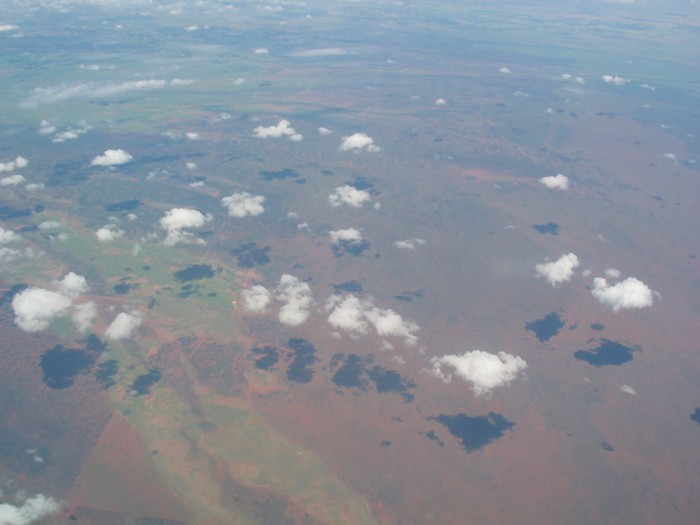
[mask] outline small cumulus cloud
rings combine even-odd
[[[172,246],[188,241],[195,236],[186,230],[200,228],[214,219],[211,214],[203,214],[198,210],[183,208],[173,208],[165,213],[164,217],[159,220],[160,227],[167,232],[163,245]]]
[[[9,229],[5,229],[0,226],[0,244],[5,244],[17,241],[21,239],[21,236]]]
[[[105,332],[105,336],[114,340],[121,340],[130,338],[133,332],[142,324],[143,320],[141,313],[137,311],[130,312],[132,313],[121,312],[117,316],[107,328]]]
[[[569,186],[569,181],[568,177],[562,174],[558,174],[554,176],[546,176],[539,179],[539,182],[546,187],[550,189],[562,191],[568,190]]]
[[[126,233],[113,224],[109,224],[104,226],[96,231],[96,235],[97,239],[101,242],[111,242],[120,238]]]
[[[0,186],[16,186],[21,184],[26,181],[25,177],[19,174],[16,174],[0,179]]]
[[[332,244],[347,243],[361,243],[363,239],[361,233],[358,229],[354,228],[349,228],[345,229],[333,230],[329,232]]]
[[[258,216],[264,212],[263,204],[265,200],[265,197],[259,195],[255,197],[247,192],[242,192],[238,193],[235,193],[222,199],[220,203],[228,209],[228,216],[233,217],[240,218],[248,216]]]
[[[28,525],[63,511],[65,504],[50,497],[40,494],[25,498],[17,498],[24,501],[15,505],[8,503],[0,503],[0,524],[5,525]]]
[[[290,53],[289,56],[301,58],[313,58],[317,57],[340,56],[347,55],[348,51],[342,48],[319,48],[317,49],[303,50]]]
[[[255,48],[254,50],[254,54],[259,55],[266,55],[270,53],[268,49],[266,48]]]
[[[185,136],[186,136],[187,139],[192,140],[194,141],[199,140],[200,136],[199,133],[195,132],[187,132]]]
[[[355,133],[349,136],[342,137],[342,141],[339,148],[341,151],[362,150],[370,152],[377,152],[382,149],[374,144],[374,139],[363,133]]]
[[[502,351],[497,354],[493,354],[481,350],[467,351],[462,355],[449,355],[431,358],[432,367],[431,373],[447,383],[451,381],[452,375],[443,370],[450,367],[458,377],[471,384],[471,388],[475,395],[480,396],[490,394],[494,389],[505,385],[513,381],[519,373],[527,368],[527,363],[521,358]]]
[[[133,160],[132,155],[121,149],[109,149],[105,151],[103,155],[99,155],[92,159],[91,164],[93,166],[109,166],[125,164]]]
[[[0,161],[0,173],[5,172],[10,172],[16,169],[22,169],[28,165],[28,161],[24,157],[18,156],[13,160],[4,163]]]
[[[304,323],[308,319],[313,301],[311,289],[308,283],[301,281],[295,276],[288,274],[283,274],[280,278],[279,284],[274,291],[276,300],[282,304],[279,313],[279,321],[289,326],[297,326]]]
[[[379,337],[401,337],[407,345],[412,346],[417,342],[416,332],[420,329],[418,325],[410,321],[404,320],[401,315],[390,309],[382,309],[375,306],[371,298],[362,299],[352,294],[331,296],[326,302],[325,310],[328,314],[327,320],[332,327],[342,330],[354,336],[367,334],[372,328]]]
[[[194,79],[190,78],[183,79],[179,78],[173,78],[175,79],[171,79],[170,84],[173,86],[186,86],[191,85],[196,82],[195,81]]]
[[[350,185],[343,185],[345,186],[336,187],[332,194],[328,195],[328,201],[331,206],[338,207],[343,204],[347,204],[353,207],[357,208],[361,207],[370,200],[370,195],[368,191],[358,189]]]
[[[611,308],[616,313],[623,309],[639,309],[649,307],[653,304],[653,300],[654,292],[643,282],[633,277],[629,277],[622,281],[615,284],[608,284],[606,278],[598,277],[594,279],[592,291],[591,292],[594,298],[602,304]]]
[[[394,246],[399,249],[406,250],[414,250],[417,246],[426,244],[426,241],[423,239],[413,237],[408,239],[395,241]]]
[[[561,283],[569,281],[573,275],[575,268],[579,266],[579,261],[577,255],[570,253],[562,256],[554,262],[547,262],[535,265],[537,275],[545,278],[553,287],[557,287]]]
[[[329,135],[333,133],[333,131],[325,127],[319,127],[318,129],[318,133],[321,135],[325,136]]]
[[[74,84],[62,84],[45,88],[35,88],[30,95],[19,103],[20,108],[33,108],[43,105],[61,102],[74,98],[105,98],[133,91],[161,89],[167,85],[166,80],[154,79],[130,81],[117,83],[111,82],[103,83],[89,82]]]
[[[285,119],[278,121],[278,124],[266,127],[261,126],[257,126],[253,131],[256,137],[265,139],[268,138],[278,138],[286,136],[293,141],[300,141],[304,138],[294,128],[290,126],[290,122]]]
[[[619,86],[623,85],[629,82],[629,80],[619,76],[605,75],[603,75],[602,78],[605,83],[610,83],[614,85]]]
[[[511,70],[507,67],[503,67],[499,69],[499,72],[503,74],[510,74],[511,72]]]
[[[620,385],[620,390],[625,393],[632,395],[636,395],[637,393],[636,389],[628,385]]]
[[[18,26],[10,24],[0,24],[0,32],[6,32],[13,31],[18,29]]]
[[[75,305],[74,310],[71,317],[77,329],[81,334],[85,334],[91,327],[98,314],[97,304],[92,301],[89,301],[85,303]]]
[[[448,102],[443,98],[439,98],[435,100],[434,104],[439,106],[440,105],[444,105]]]
[[[244,309],[250,312],[263,312],[271,302],[271,293],[268,289],[261,285],[255,285],[250,288],[242,291],[242,296],[244,303]]]

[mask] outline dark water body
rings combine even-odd
[[[231,250],[231,254],[237,258],[239,266],[243,268],[251,268],[268,264],[270,260],[269,254],[272,248],[268,247],[259,247],[255,242],[244,244],[237,248]]]
[[[407,302],[411,302],[415,299],[423,297],[424,293],[423,291],[420,290],[416,291],[407,291],[393,297],[400,301]]]
[[[279,360],[279,351],[276,347],[266,346],[264,347],[255,347],[251,350],[254,355],[260,356],[255,361],[255,367],[264,370],[269,370],[277,364]]]
[[[114,378],[118,372],[118,362],[114,359],[110,359],[98,364],[95,376],[96,380],[101,384],[104,389],[108,389],[115,384]]]
[[[105,209],[110,212],[127,211],[132,211],[136,209],[143,204],[140,200],[136,199],[128,200],[116,203],[113,203],[105,205]]]
[[[340,257],[346,254],[346,253],[356,257],[362,256],[365,251],[369,250],[372,247],[368,241],[364,240],[360,242],[347,241],[343,240],[333,245],[332,250],[335,257]]]
[[[342,364],[335,372],[331,379],[336,386],[347,388],[354,388],[366,392],[371,382],[378,393],[398,393],[407,403],[413,401],[415,396],[407,390],[415,388],[416,384],[404,378],[397,372],[378,365],[373,365],[374,359],[372,355],[362,357],[355,354],[346,355],[341,353],[333,356],[330,363],[331,369],[335,369],[338,365]]]
[[[435,417],[430,417],[427,419],[437,421],[445,426],[452,435],[460,440],[465,450],[469,453],[478,450],[491,443],[501,438],[505,432],[513,427],[514,423],[509,421],[500,414],[494,412],[490,412],[486,415],[472,417],[462,413],[453,416],[442,414]]]
[[[289,168],[285,168],[277,171],[264,170],[259,172],[260,177],[265,180],[269,181],[291,179],[298,184],[304,184],[307,180],[300,178],[300,174],[296,170]]]
[[[618,341],[613,341],[606,339],[600,339],[598,346],[589,350],[579,350],[574,353],[574,357],[579,360],[586,362],[596,367],[609,366],[618,366],[633,360],[634,352],[641,352],[640,346],[626,346]]]
[[[559,233],[560,227],[557,223],[549,222],[545,224],[536,224],[531,227],[541,234],[545,234],[558,235]]]
[[[43,382],[49,387],[53,389],[64,389],[70,387],[74,382],[77,375],[84,373],[91,368],[95,360],[94,355],[90,352],[85,350],[69,348],[65,348],[61,345],[57,345],[44,353],[40,362],[43,374]]]
[[[137,377],[132,384],[130,390],[136,392],[137,395],[146,395],[150,393],[151,387],[161,380],[162,374],[160,370],[156,368],[151,368],[148,372]]]
[[[700,407],[698,407],[689,416],[690,420],[696,422],[699,426],[700,424]]]
[[[602,449],[608,452],[610,452],[614,451],[614,447],[608,443],[606,442],[601,442],[600,445]]]
[[[210,265],[202,264],[196,264],[183,269],[179,270],[174,273],[174,277],[180,282],[184,282],[214,277],[215,273],[214,270]]]
[[[314,371],[312,365],[319,360],[316,356],[316,351],[314,345],[302,338],[290,338],[286,344],[294,352],[292,360],[287,371],[287,378],[291,381],[302,383],[308,383],[313,379]]]
[[[540,342],[546,342],[552,337],[558,334],[565,324],[557,313],[553,312],[541,319],[524,324],[526,330],[534,333]]]
[[[335,293],[347,292],[350,293],[360,293],[364,290],[360,282],[355,280],[350,280],[352,281],[348,281],[341,283],[332,285]]]
[[[602,331],[606,328],[605,327],[603,324],[597,323],[592,323],[591,325],[590,323],[590,328],[595,331]]]

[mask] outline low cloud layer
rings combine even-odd
[[[20,504],[14,505],[10,503],[4,503],[0,504],[0,525],[27,525],[62,511],[64,506],[63,503],[41,494],[37,494],[26,499]]]
[[[141,325],[143,321],[141,313],[137,311],[133,311],[132,313],[120,312],[117,316],[107,328],[105,332],[105,336],[114,340],[121,340],[130,338],[135,329]]]
[[[256,137],[265,139],[268,138],[274,138],[287,137],[293,141],[301,141],[304,137],[296,131],[290,124],[288,120],[284,119],[279,121],[277,125],[265,127],[261,126],[257,126],[253,131]]]
[[[105,98],[129,92],[148,90],[162,89],[168,85],[167,80],[157,79],[119,82],[88,82],[72,84],[63,84],[42,88],[35,88],[29,96],[20,102],[20,108],[33,108],[43,105],[58,103],[74,98]]]
[[[390,309],[382,309],[375,306],[371,298],[362,299],[352,294],[336,295],[329,298],[326,303],[325,310],[328,314],[327,320],[332,327],[342,330],[352,335],[366,335],[372,328],[379,337],[398,337],[403,338],[406,344],[410,346],[415,345],[417,338],[415,334],[420,328],[417,324],[403,319],[401,315]]]
[[[558,174],[554,176],[546,176],[539,179],[539,182],[547,188],[562,191],[566,191],[569,187],[569,181],[568,177],[562,174]]]
[[[331,206],[336,207],[346,204],[356,208],[360,208],[371,199],[368,191],[358,189],[350,185],[343,185],[345,186],[336,187],[333,192],[328,197],[328,201]]]
[[[619,86],[623,85],[629,82],[629,80],[619,76],[605,75],[603,75],[602,78],[605,83],[610,83],[614,85]]]
[[[111,166],[124,164],[129,162],[134,159],[129,153],[121,149],[108,149],[103,154],[92,159],[91,164],[93,166]]]
[[[242,291],[242,296],[244,309],[250,312],[254,312],[256,313],[264,311],[271,302],[271,293],[268,289],[261,285],[255,285],[250,288]]]
[[[20,156],[17,156],[14,160],[6,162],[0,162],[0,173],[5,172],[9,172],[26,167],[28,163],[27,159]]]
[[[450,369],[461,379],[471,384],[471,388],[475,395],[482,396],[490,393],[496,388],[506,385],[515,379],[520,371],[527,369],[527,364],[522,358],[503,352],[493,354],[479,350],[465,352],[463,355],[447,355],[430,359],[433,366],[431,373],[447,383],[451,381],[452,376],[449,372],[445,373],[445,368]]]
[[[264,212],[263,204],[266,198],[262,196],[253,196],[246,192],[241,192],[239,193],[235,193],[229,196],[225,197],[221,200],[222,205],[228,209],[228,216],[233,217],[240,218],[248,216],[258,216]]]
[[[190,240],[194,238],[193,234],[186,230],[200,228],[214,219],[211,214],[203,214],[197,210],[182,208],[174,208],[166,212],[165,216],[159,220],[160,227],[168,233],[163,243],[165,246],[173,246]]]
[[[406,250],[414,250],[419,245],[423,245],[427,242],[423,239],[413,237],[405,240],[399,240],[394,242],[394,246],[399,249]]]
[[[348,54],[347,50],[340,48],[321,48],[317,49],[303,50],[290,53],[289,56],[301,58],[314,58],[319,57],[338,56],[342,56]]]
[[[282,304],[279,313],[279,321],[289,326],[296,326],[302,324],[308,319],[313,301],[311,289],[308,283],[301,281],[295,276],[288,274],[283,274],[280,278],[279,284],[274,291],[276,300]]]
[[[573,275],[575,268],[579,266],[578,258],[573,252],[562,256],[554,262],[547,262],[535,265],[537,275],[545,278],[553,287],[557,287],[561,283],[569,281]]]
[[[361,232],[355,228],[349,228],[345,229],[333,230],[329,232],[330,237],[333,244],[346,243],[359,243],[363,240]]]
[[[382,149],[374,144],[374,139],[363,133],[355,133],[352,135],[342,137],[342,141],[339,148],[341,151],[362,150],[370,152],[377,152]]]
[[[97,239],[101,242],[111,242],[123,237],[125,232],[113,224],[108,224],[99,229],[95,232]]]
[[[645,283],[633,277],[630,277],[613,285],[608,283],[606,279],[602,277],[595,278],[591,292],[594,298],[602,304],[611,308],[616,313],[622,309],[639,309],[649,307],[653,304],[653,292]]]

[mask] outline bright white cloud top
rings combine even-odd
[[[25,99],[20,102],[19,106],[23,108],[34,108],[44,104],[52,104],[75,98],[104,98],[122,94],[128,92],[161,89],[169,84],[163,79],[148,79],[144,80],[117,82],[89,82],[70,84],[63,84],[42,88],[37,88]]]
[[[342,56],[348,54],[348,51],[342,48],[321,48],[317,49],[302,50],[290,53],[289,56],[300,58],[314,58],[319,57],[338,56]]]
[[[174,208],[166,212],[165,216],[159,220],[160,227],[167,232],[166,238],[163,242],[164,245],[171,246],[188,241],[193,237],[192,233],[185,230],[200,228],[214,219],[211,214],[203,214],[198,210],[183,208]]]
[[[104,226],[96,231],[96,235],[97,239],[101,242],[111,242],[120,238],[123,237],[125,232],[113,224],[109,224]]]
[[[355,228],[349,228],[345,229],[333,230],[329,232],[330,237],[333,244],[338,244],[343,242],[348,243],[359,243],[363,240],[361,232]]]
[[[569,181],[568,177],[562,174],[558,174],[554,176],[546,176],[539,179],[539,182],[549,189],[564,191],[568,190],[569,186]]]
[[[411,250],[409,251],[415,250],[416,246],[426,244],[426,241],[423,239],[413,237],[408,239],[395,241],[394,246],[399,249],[406,250]]]
[[[271,302],[271,293],[268,289],[261,285],[255,285],[250,288],[246,289],[241,292],[244,304],[244,309],[250,312],[263,312]]]
[[[301,281],[295,276],[288,274],[283,274],[280,278],[279,284],[275,289],[275,299],[282,304],[279,313],[279,321],[289,326],[297,326],[304,323],[310,315],[309,311],[313,303],[313,298],[311,289],[308,283]]]
[[[134,159],[129,153],[121,149],[108,149],[103,154],[92,159],[91,164],[93,166],[111,166],[124,164],[129,162]]]
[[[560,284],[568,281],[572,278],[575,268],[579,266],[579,261],[577,255],[570,253],[562,256],[554,262],[547,262],[535,265],[536,275],[543,277],[555,288]]]
[[[247,192],[241,192],[239,193],[235,193],[229,196],[222,198],[221,202],[228,210],[228,216],[233,217],[240,218],[248,216],[258,216],[264,212],[263,204],[266,198],[262,196],[253,196]]]
[[[358,208],[362,207],[367,202],[370,200],[370,195],[368,191],[358,189],[350,185],[343,185],[345,186],[336,187],[333,192],[328,197],[329,204],[334,207],[338,207],[343,204],[347,204],[353,207]]]
[[[622,77],[615,75],[616,76],[608,75],[603,75],[602,78],[605,83],[610,83],[614,85],[619,86],[623,85],[629,82],[629,79],[626,79]]]
[[[304,137],[296,131],[290,124],[289,120],[283,119],[278,122],[278,124],[266,127],[261,126],[257,126],[253,131],[256,137],[265,139],[270,138],[276,138],[287,137],[293,141],[301,141]]]
[[[16,186],[26,181],[25,177],[19,174],[15,174],[10,176],[0,179],[0,186]]]
[[[14,505],[10,503],[0,503],[0,524],[5,525],[28,525],[42,519],[62,511],[64,507],[63,503],[41,494],[37,494],[26,499],[20,504]]]
[[[107,328],[105,332],[105,336],[114,340],[121,340],[130,338],[133,332],[141,325],[143,321],[141,313],[137,311],[131,313],[121,312],[117,316]]]
[[[19,240],[21,237],[13,231],[4,229],[0,225],[0,244],[5,244]]]
[[[382,309],[375,306],[371,298],[361,299],[353,294],[331,296],[326,302],[325,310],[328,314],[327,320],[332,327],[342,330],[354,336],[367,334],[372,328],[379,337],[402,337],[407,345],[412,346],[418,341],[415,334],[420,328],[417,324],[403,319],[401,315],[390,309]]]
[[[480,396],[487,395],[497,388],[505,385],[513,381],[519,373],[527,368],[527,363],[521,358],[501,351],[497,354],[493,354],[479,350],[465,352],[463,355],[448,355],[432,358],[432,374],[447,383],[451,382],[452,374],[444,372],[445,368],[452,369],[459,378],[471,384],[471,388],[475,395]]]
[[[633,277],[630,277],[613,285],[609,285],[606,279],[602,277],[595,278],[591,292],[594,298],[602,304],[611,308],[616,313],[623,309],[639,309],[652,306],[653,302],[653,292],[645,283]]]
[[[28,162],[24,157],[18,156],[14,160],[6,162],[0,162],[0,173],[5,172],[10,172],[16,169],[21,169],[27,166]]]
[[[92,326],[98,314],[97,304],[92,301],[88,301],[88,302],[76,305],[72,314],[71,317],[77,329],[81,334],[85,334]]]
[[[363,133],[355,133],[351,135],[342,137],[342,141],[339,148],[341,151],[364,150],[370,152],[377,152],[382,149],[374,144],[374,139]]]

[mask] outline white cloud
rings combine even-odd
[[[120,165],[133,160],[132,155],[125,151],[120,149],[109,149],[104,152],[104,155],[98,156],[92,159],[91,164],[93,166],[105,166]]]
[[[507,67],[503,67],[499,69],[499,72],[503,74],[510,74],[511,72],[511,70]]]
[[[570,280],[573,275],[574,269],[579,266],[578,257],[572,253],[561,255],[559,259],[553,262],[547,262],[535,265],[535,269],[538,276],[545,277],[550,284],[555,287],[562,283]]]
[[[97,239],[102,242],[110,242],[123,237],[125,232],[113,224],[108,224],[97,230],[96,233]]]
[[[283,274],[280,278],[279,284],[274,290],[276,300],[284,305],[279,310],[279,321],[289,326],[296,326],[305,322],[309,316],[309,310],[313,303],[313,298],[310,286],[305,282],[301,281],[295,276],[288,274]]]
[[[568,177],[562,174],[558,174],[554,176],[546,176],[539,179],[539,182],[548,188],[557,190],[566,191],[569,187],[569,181]]]
[[[129,81],[118,83],[111,82],[103,83],[89,82],[74,84],[66,84],[34,89],[30,95],[18,104],[24,108],[33,108],[43,104],[51,104],[68,100],[75,97],[88,98],[104,98],[133,91],[161,89],[167,85],[166,80],[150,79],[148,80]]]
[[[253,196],[247,192],[242,192],[236,193],[221,199],[221,204],[227,208],[229,216],[240,218],[248,216],[258,216],[264,212],[263,204],[265,200],[265,197],[259,195],[257,196]]]
[[[636,390],[632,387],[628,385],[621,385],[620,388],[621,391],[632,395],[636,395],[637,394]]]
[[[36,191],[40,189],[42,189],[46,186],[42,183],[31,183],[27,185],[26,184],[25,189],[30,192]]]
[[[435,100],[434,104],[437,105],[444,105],[447,103],[445,99],[443,98],[439,98]]]
[[[187,169],[190,170],[196,170],[198,166],[197,167],[197,163],[193,162],[187,162],[186,165]]]
[[[447,355],[430,359],[433,366],[431,372],[437,377],[446,382],[450,382],[452,375],[444,372],[442,367],[451,367],[456,375],[465,381],[471,384],[471,388],[475,395],[480,396],[488,394],[494,389],[507,384],[514,380],[519,372],[527,368],[527,363],[521,358],[501,351],[497,354],[493,354],[479,350],[465,352],[463,355]]]
[[[403,338],[406,344],[411,346],[415,344],[417,340],[415,333],[420,329],[418,325],[412,322],[404,320],[401,315],[390,309],[383,309],[376,307],[371,299],[361,299],[351,293],[343,296],[333,296],[328,299],[325,306],[325,311],[329,314],[327,320],[332,327],[340,329],[354,335],[367,334],[370,328],[374,329],[378,336],[383,337],[395,336]]]
[[[342,242],[351,243],[359,243],[363,240],[361,232],[355,228],[349,228],[347,229],[333,230],[329,232],[330,237],[333,244],[337,244]]]
[[[302,135],[296,132],[294,128],[290,126],[290,121],[283,119],[278,122],[278,124],[266,127],[261,126],[257,126],[253,131],[256,137],[261,138],[279,138],[285,136],[289,137],[290,140],[299,142],[303,139]]]
[[[89,330],[98,314],[97,305],[92,301],[75,305],[75,307],[71,317],[78,331],[83,334]]]
[[[194,141],[199,140],[200,136],[199,133],[195,132],[187,132],[186,134],[186,138]]]
[[[332,134],[333,132],[333,131],[325,127],[319,127],[318,130],[319,134],[326,136]]]
[[[630,277],[613,285],[608,285],[607,280],[602,277],[595,278],[591,292],[594,298],[604,305],[608,306],[616,313],[622,309],[639,309],[651,306],[653,303],[653,292],[645,283],[633,277]]]
[[[613,268],[609,268],[604,271],[606,277],[610,279],[619,279],[619,278],[621,274],[620,270]]]
[[[0,173],[4,172],[8,172],[23,168],[29,163],[24,157],[18,156],[15,160],[4,163],[0,162]]]
[[[250,288],[242,291],[242,296],[244,303],[244,307],[247,311],[254,312],[261,312],[265,310],[270,303],[271,299],[271,293],[268,289],[261,285],[255,285]]]
[[[575,77],[574,81],[579,84],[585,84],[585,81],[583,77],[579,76]]]
[[[10,176],[0,179],[0,186],[16,186],[26,181],[25,177],[19,174],[15,174]]]
[[[394,246],[399,249],[408,250],[414,250],[417,245],[423,245],[427,242],[423,239],[413,237],[405,240],[399,240],[394,242]]]
[[[0,27],[0,32],[5,32],[12,31],[18,29],[18,26],[9,24],[1,24]]]
[[[51,134],[55,132],[57,128],[48,121],[46,120],[42,120],[40,124],[39,132],[37,133],[42,134]]]
[[[618,86],[623,85],[629,82],[629,80],[619,76],[603,75],[602,78],[605,83],[611,83],[614,85]]]
[[[378,146],[374,145],[374,139],[363,133],[355,133],[349,136],[342,137],[342,141],[339,149],[342,151],[363,150],[370,152],[377,152],[381,150]]]
[[[28,164],[28,160],[23,157],[19,156],[14,161],[17,168],[20,169],[26,167]]]
[[[193,188],[197,188],[205,186],[205,182],[200,180],[201,181],[197,181],[189,183],[188,186]]]
[[[44,221],[37,226],[41,230],[47,230],[59,228],[61,226],[59,222],[53,221]]]
[[[63,510],[64,504],[51,498],[41,494],[37,494],[24,500],[21,505],[16,506],[9,503],[4,503],[0,504],[0,525],[28,525],[41,519],[60,512]]]
[[[191,78],[183,79],[179,78],[175,78],[170,81],[171,86],[187,86],[192,84],[196,81],[195,80]]]
[[[333,193],[328,196],[328,201],[331,206],[336,207],[340,206],[344,203],[357,208],[361,207],[370,200],[370,195],[368,191],[358,189],[349,185],[343,185],[345,186],[336,187]]]
[[[54,318],[66,316],[72,304],[72,300],[68,297],[60,293],[40,288],[31,287],[26,289],[19,293],[13,298],[12,305],[15,316],[15,323],[23,330],[30,333],[37,332],[47,329]]]
[[[81,295],[88,292],[89,288],[86,280],[84,276],[70,272],[60,280],[53,283],[58,289],[58,292],[72,300],[76,299]]]
[[[562,79],[567,81],[572,79],[572,75],[568,73],[563,73],[561,76]]]
[[[254,50],[254,54],[263,55],[269,54],[270,53],[268,49],[266,48],[255,48]]]
[[[131,314],[123,312],[119,313],[113,321],[107,328],[105,332],[105,336],[111,339],[118,340],[126,339],[132,336],[133,331],[141,325],[143,320],[141,313],[137,311],[133,311]]]
[[[8,231],[0,226],[0,244],[5,244],[19,240],[21,237],[13,231],[8,229]]]
[[[166,238],[162,243],[167,246],[172,246],[186,241],[193,237],[193,234],[184,230],[202,227],[214,218],[211,214],[203,214],[197,210],[182,208],[174,208],[166,212],[165,216],[159,220],[160,227],[167,232]]]
[[[290,56],[294,57],[307,58],[322,57],[333,56],[340,56],[348,54],[347,50],[340,48],[321,48],[317,49],[304,50],[291,53],[290,52]]]

